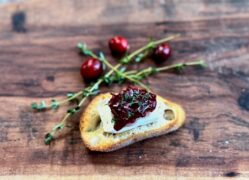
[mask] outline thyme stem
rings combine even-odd
[[[66,123],[70,116],[71,116],[75,113],[67,112],[65,116],[63,118],[59,124],[55,125],[50,133],[46,134],[45,139],[44,141],[46,145],[49,145],[54,138],[55,133],[59,130],[64,128]],[[96,83],[92,85],[89,91],[91,92],[95,90],[104,80],[103,79],[99,79]],[[84,96],[80,101],[78,105],[75,109],[78,108],[78,109],[83,105],[86,100],[88,96]],[[113,72],[115,70],[110,70],[106,75],[106,76],[110,76]],[[116,68],[117,68],[117,66],[113,67]],[[81,92],[83,92],[82,90]]]
[[[128,74],[130,76],[134,77],[138,79],[142,79],[154,73],[156,73],[173,69],[181,69],[188,66],[199,66],[204,67],[206,65],[204,61],[202,60],[196,60],[198,61],[194,61],[185,63],[178,63],[171,65],[157,68],[151,67],[144,69],[136,71],[130,71],[126,72],[126,76]]]
[[[57,102],[61,105],[65,104],[78,97],[83,94],[83,91],[80,91],[78,92],[72,96],[66,99],[59,101]]]
[[[157,70],[158,72],[163,71],[170,70],[168,69],[182,68],[186,66],[205,66],[205,62],[202,60],[198,60],[196,61],[184,63],[179,63],[163,67],[157,68]]]

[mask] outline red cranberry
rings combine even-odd
[[[99,61],[99,60],[92,58],[90,58],[83,62],[83,63],[81,67],[81,74],[84,79],[84,80],[88,81],[92,81],[97,79],[102,75],[103,71],[103,67],[102,62]]]
[[[125,54],[128,51],[129,47],[128,42],[124,37],[120,36],[116,36],[112,38],[109,41],[109,47],[112,53],[112,54],[121,56]]]
[[[170,58],[171,54],[172,54],[172,50],[170,46],[168,45],[170,44],[165,43],[158,45],[155,49],[153,54],[153,58],[157,63],[161,63],[165,61]]]

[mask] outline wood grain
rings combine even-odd
[[[0,70],[1,74],[0,83],[0,124],[0,175],[16,175],[25,178],[29,175],[54,176],[98,177],[137,176],[174,178],[175,176],[184,177],[234,177],[249,178],[249,172],[249,30],[249,5],[247,1],[219,1],[193,0],[187,2],[182,0],[148,1],[91,1],[86,6],[86,1],[64,1],[31,0],[0,6]],[[187,121],[185,126],[177,132],[167,135],[140,142],[112,153],[103,153],[89,152],[82,144],[78,128],[78,116],[73,119],[64,137],[47,146],[43,144],[43,136],[63,115],[65,108],[61,108],[56,112],[35,113],[30,108],[31,102],[50,99],[55,97],[61,99],[68,91],[77,91],[84,87],[79,72],[79,68],[84,58],[80,56],[75,46],[79,42],[85,41],[95,51],[102,49],[111,59],[106,43],[111,36],[118,34],[127,37],[134,50],[146,43],[148,37],[160,38],[174,33],[182,33],[181,37],[170,44],[174,50],[174,57],[167,63],[188,61],[201,57],[209,64],[206,69],[187,68],[182,74],[170,73],[164,73],[151,77],[147,81],[155,92],[171,100],[181,104],[187,110]],[[154,64],[150,59],[141,65],[133,65],[134,69]],[[121,87],[115,86],[111,88],[103,87],[103,92],[110,91],[118,91]]]

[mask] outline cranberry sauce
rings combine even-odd
[[[109,106],[114,116],[115,123],[114,128],[117,131],[124,127],[126,124],[135,122],[136,119],[140,117],[145,117],[148,112],[151,112],[155,109],[156,105],[156,95],[146,91],[147,90],[140,89],[136,87],[128,87],[128,88],[122,91],[118,94],[117,95],[113,94],[112,93],[112,97],[109,102]]]

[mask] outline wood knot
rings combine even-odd
[[[237,101],[239,106],[243,109],[249,111],[249,90],[247,89],[248,90],[243,90],[240,95]]]
[[[238,172],[230,171],[232,172],[228,172],[223,175],[226,177],[234,177],[239,175],[241,173],[236,173]]]
[[[20,33],[21,31],[22,33],[26,32],[26,26],[25,28],[26,20],[26,16],[25,12],[21,11],[18,11],[14,13],[11,18],[12,26],[13,31]]]

